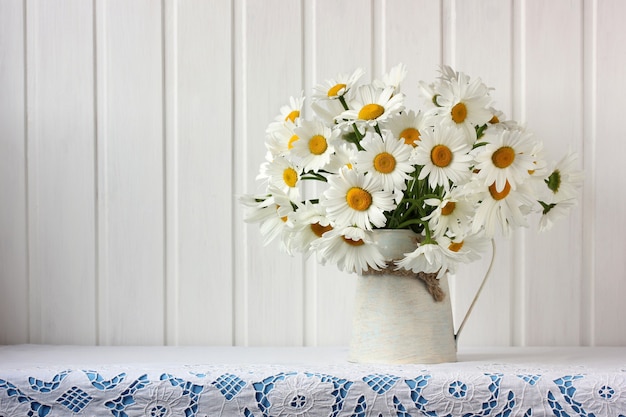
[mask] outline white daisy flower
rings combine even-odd
[[[546,204],[542,202],[542,213],[539,224],[539,232],[545,232],[551,229],[556,221],[565,217],[570,212],[573,207],[577,206],[578,201],[575,197],[570,199],[562,200],[555,203]]]
[[[384,74],[381,80],[375,80],[371,83],[377,88],[383,89],[391,86],[394,90],[394,94],[399,93],[401,84],[405,79],[408,72],[406,65],[401,63],[390,69],[388,73]]]
[[[299,166],[302,166],[305,172],[312,171],[316,172],[325,167],[330,161],[331,156],[335,150],[335,145],[340,132],[337,130],[333,130],[319,121],[311,121],[303,120],[298,128],[294,130],[299,139],[293,142],[292,154]]]
[[[418,85],[419,93],[424,99],[425,109],[430,110],[440,107],[440,106],[437,102],[440,94],[438,91],[439,86],[444,83],[454,82],[458,82],[458,73],[453,70],[450,66],[444,66],[438,71],[442,74],[438,78],[437,82],[427,83],[423,81],[419,81]]]
[[[257,176],[257,180],[267,180],[271,186],[273,186],[285,193],[289,195],[292,200],[296,201],[300,201],[300,192],[299,185],[301,172],[301,168],[285,157],[279,156],[270,161],[266,162],[261,165],[259,175]]]
[[[484,85],[480,79],[471,80],[465,73],[455,73],[456,76],[445,80],[437,85],[435,93],[435,99],[436,103],[439,107],[436,112],[441,118],[442,122],[452,125],[464,131],[466,140],[472,145],[476,139],[476,132],[475,127],[484,125],[493,117],[489,109],[491,99],[488,93],[489,89]]]
[[[295,97],[291,96],[289,99],[289,104],[281,106],[279,115],[275,119],[276,122],[281,122],[290,121],[297,124],[300,117],[305,98],[303,94],[299,97]]]
[[[338,121],[348,121],[348,123],[356,123],[358,127],[374,126],[378,123],[398,113],[404,109],[403,102],[404,96],[401,94],[394,94],[393,88],[389,87],[382,90],[376,88],[371,85],[363,85],[358,88],[355,99],[351,101],[349,105],[350,109],[345,111],[338,117]]]
[[[532,169],[528,171],[531,181],[543,182],[544,178],[548,176],[548,165],[545,158],[544,143],[540,140],[535,140],[533,146],[531,153],[533,157],[534,162],[532,163],[534,164]],[[524,131],[524,129],[517,129],[521,131]]]
[[[268,194],[264,195],[244,195],[239,198],[240,203],[246,207],[246,213],[245,211],[244,221],[250,223],[260,223],[275,215],[275,209],[274,200],[272,196]]]
[[[341,169],[345,167],[346,168],[351,169],[355,166],[358,150],[353,143],[344,142],[335,147],[335,153],[331,157],[331,159],[325,170],[329,172],[334,174],[338,174]]]
[[[272,240],[279,237],[280,245],[280,249],[288,254],[292,254],[292,238],[294,225],[294,221],[293,217],[300,207],[300,204],[291,200],[289,196],[279,190],[270,188],[275,205],[276,212],[276,216],[264,224],[260,224],[260,229],[263,236],[266,236]]]
[[[474,190],[480,203],[476,211],[473,224],[472,232],[476,233],[483,229],[486,236],[490,238],[494,236],[498,227],[504,236],[509,236],[511,231],[515,228],[527,226],[525,215],[529,212],[534,203],[531,193],[523,185],[514,190],[507,181],[503,190],[497,191],[495,183],[487,187],[482,185]]]
[[[390,191],[385,191],[379,188],[372,176],[368,176],[353,169],[343,168],[338,175],[331,176],[328,181],[329,187],[323,194],[322,204],[327,210],[328,216],[335,224],[345,226],[353,225],[370,231],[374,227],[384,227],[386,223],[385,211],[393,210],[395,207],[393,195]]]
[[[351,131],[351,126],[339,126],[337,120],[341,114],[345,111],[345,109],[341,102],[337,100],[320,100],[311,102],[311,108],[316,116],[328,126],[342,130],[348,131],[349,127]]]
[[[549,190],[546,203],[553,203],[572,199],[577,196],[584,179],[582,171],[577,170],[575,166],[577,162],[577,155],[570,150],[555,166],[551,173],[545,180],[545,184]]]
[[[370,268],[378,270],[386,266],[385,260],[378,247],[372,239],[371,232],[369,232],[357,227],[350,226],[342,229],[334,229],[325,233],[321,238],[312,242],[312,247],[316,252],[322,264],[329,263],[336,264],[339,269],[348,272],[355,272],[359,273]]]
[[[316,92],[313,96],[313,100],[334,100],[345,95],[353,88],[364,73],[363,69],[357,68],[352,74],[340,73],[333,79],[326,80],[313,88]]]
[[[443,127],[435,129],[427,129],[422,133],[420,145],[413,150],[412,162],[422,166],[418,179],[428,178],[428,182],[431,188],[442,185],[446,191],[450,189],[450,180],[457,185],[462,184],[468,180],[471,174],[470,166],[473,161],[472,156],[468,154],[471,149],[470,145],[465,141],[461,133],[456,129],[448,127]]]
[[[533,160],[534,160],[532,169],[528,171],[529,177],[524,181],[536,196],[536,200],[541,200],[541,197],[550,198],[546,195],[549,193],[549,189],[547,188],[545,180],[549,175],[549,168],[545,158],[545,154],[543,144],[543,142],[539,140],[535,140],[532,152]],[[536,211],[540,211],[537,205]]]
[[[476,162],[475,169],[478,170],[477,177],[487,184],[495,183],[496,191],[502,191],[507,182],[513,189],[530,177],[530,172],[536,168],[534,152],[536,142],[531,133],[517,130],[497,129],[488,131],[482,140],[488,143],[475,149],[474,156]]]
[[[423,103],[422,108],[427,112],[433,111],[437,108],[436,101],[438,95],[436,91],[436,83],[427,83],[423,81],[418,81],[418,90],[420,95],[423,99]]]
[[[489,111],[491,112],[492,116],[488,123],[488,128],[497,127],[512,130],[525,130],[524,127],[514,120],[507,119],[505,114],[501,111],[492,107],[489,107]]]
[[[268,128],[265,144],[272,157],[283,156],[289,154],[295,142],[299,139],[295,132],[296,126],[293,122],[287,121],[274,123]]]
[[[263,244],[268,245],[275,240],[279,239],[281,243],[280,249],[284,252],[291,253],[290,234],[292,232],[294,223],[292,217],[299,207],[295,202],[291,201],[287,195],[279,190],[270,186],[268,190],[270,194],[266,196],[244,196],[239,200],[248,208],[244,220],[249,223],[259,223],[259,229],[263,238]]]
[[[329,219],[326,215],[325,209],[319,204],[313,204],[309,200],[294,213],[293,218],[294,222],[291,247],[298,252],[302,252],[308,255],[310,252],[312,242],[322,237],[327,232],[333,229]]]
[[[404,269],[413,271],[415,273],[421,272],[428,273],[438,273],[437,278],[440,278],[446,271],[450,262],[440,245],[436,242],[428,243],[423,242],[412,252],[404,254],[404,258],[396,262],[397,269]]]
[[[461,236],[467,233],[471,229],[473,216],[476,208],[476,201],[468,199],[467,196],[462,195],[462,190],[459,188],[455,188],[450,191],[445,193],[442,199],[434,198],[425,200],[425,204],[436,207],[433,211],[422,219],[429,222],[428,225],[434,236],[438,237],[447,234],[454,236]]]
[[[412,146],[405,144],[403,140],[397,140],[389,131],[383,131],[383,137],[375,133],[368,132],[361,141],[361,145],[364,151],[358,152],[356,160],[356,168],[362,172],[366,172],[374,178],[379,187],[386,191],[400,190],[402,191],[406,189],[406,180],[411,178],[410,174],[416,169],[409,161],[412,153]]]
[[[466,75],[460,72],[455,71],[451,66],[447,65],[443,65],[440,70],[441,76],[440,74],[439,80],[443,82],[458,82],[460,77],[467,77]]]
[[[485,237],[481,232],[476,234],[469,234],[464,236],[460,236],[452,238],[445,236],[441,237],[438,241],[447,257],[459,263],[468,263],[476,261],[481,258],[481,254],[487,252],[489,245],[489,239]]]
[[[389,129],[396,138],[401,139],[407,144],[416,147],[420,141],[421,133],[419,133],[428,127],[428,119],[423,112],[417,112],[410,110],[411,111],[404,112],[387,120],[384,125],[384,128]]]

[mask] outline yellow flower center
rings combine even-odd
[[[310,138],[308,145],[310,152],[315,155],[320,155],[324,153],[328,148],[326,138],[321,135],[316,135]]]
[[[493,116],[489,121],[490,124],[496,124],[500,122],[499,119],[496,115],[493,115]]]
[[[353,167],[351,163],[347,163],[345,166],[349,169],[351,169],[349,170],[353,169]]]
[[[443,145],[435,145],[431,151],[431,162],[438,167],[447,167],[452,161],[453,154],[451,150],[447,146]]]
[[[411,127],[403,130],[400,134],[400,138],[404,140],[405,144],[411,145],[415,147],[417,146],[417,141],[420,141],[420,134],[419,130]]]
[[[464,122],[467,116],[467,108],[465,104],[461,102],[458,102],[451,110],[451,116],[452,120],[456,123],[460,123]]]
[[[300,138],[296,135],[294,135],[289,139],[288,144],[288,149],[293,149],[294,143],[294,142],[298,140]]]
[[[464,244],[464,241],[460,241],[462,242],[451,242],[448,248],[449,250],[453,252],[457,252],[461,250]]]
[[[493,199],[498,201],[503,199],[507,197],[510,192],[511,188],[511,187],[508,181],[506,181],[504,189],[500,191],[496,190],[496,186],[495,182],[490,186],[489,187],[489,191]]]
[[[371,194],[367,191],[361,188],[357,187],[353,187],[348,190],[346,196],[346,200],[349,207],[355,210],[360,211],[365,211],[371,206],[372,202],[372,198]]]
[[[295,187],[298,179],[298,177],[297,173],[293,168],[289,167],[283,171],[283,179],[286,185],[290,187]]]
[[[492,161],[496,167],[501,169],[505,168],[509,166],[514,162],[515,158],[515,151],[510,147],[506,146],[498,149],[493,153],[492,157]]]
[[[300,111],[298,110],[293,110],[286,116],[285,121],[289,120],[292,122],[294,122],[296,118],[298,118],[300,115]]]
[[[333,229],[331,225],[323,226],[319,224],[321,223],[315,223],[310,225],[310,227],[314,234],[319,237],[322,237],[323,234]]]
[[[337,96],[339,91],[345,88],[346,88],[346,84],[340,83],[329,89],[327,93],[328,97],[335,97]]]
[[[344,242],[352,246],[360,246],[364,244],[364,241],[361,239],[357,240],[353,240],[344,236],[342,236]]]
[[[396,165],[396,161],[395,157],[391,154],[386,152],[384,152],[377,155],[374,159],[373,165],[376,170],[381,173],[386,174],[390,173],[394,171]]]
[[[381,116],[384,112],[384,107],[378,104],[372,103],[374,104],[367,104],[360,110],[358,114],[358,118],[362,120],[373,120]]]
[[[456,207],[456,203],[452,201],[448,201],[442,208],[441,210],[441,214],[445,216],[449,215],[454,212],[454,211]]]

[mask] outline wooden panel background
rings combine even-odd
[[[418,106],[417,81],[434,79],[440,64],[450,64],[493,87],[496,106],[540,135],[555,158],[568,148],[579,152],[586,178],[579,206],[549,233],[538,235],[533,227],[498,241],[494,271],[460,340],[460,346],[626,345],[625,303],[624,217],[626,165],[622,163],[626,130],[620,118],[622,95],[626,91],[625,4],[619,0],[343,0],[187,0],[45,0],[5,0],[0,7],[0,344],[29,343],[126,345],[346,345],[349,339],[354,277],[306,260],[280,254],[275,245],[264,248],[256,225],[246,225],[236,196],[257,190],[254,179],[264,154],[264,129],[290,97],[309,93],[317,82],[360,66],[366,70],[366,79],[377,77],[400,61],[410,68],[404,87],[410,108]],[[455,319],[462,319],[488,262],[483,260],[459,271],[452,281]]]

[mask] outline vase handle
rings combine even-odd
[[[458,329],[454,335],[455,342],[461,334],[466,322],[470,315],[488,278],[492,270],[494,263],[496,250],[495,241],[494,239],[491,239],[492,249],[492,253],[491,260],[489,266],[481,283],[461,323]]]

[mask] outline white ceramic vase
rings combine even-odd
[[[438,282],[445,296],[442,301],[436,301],[427,288],[424,281],[414,275],[404,276],[393,274],[381,275],[358,275],[349,360],[353,362],[364,363],[406,364],[413,363],[427,364],[456,361],[456,346],[451,305],[446,274]],[[387,261],[402,258],[403,254],[415,250],[417,235],[409,230],[395,230],[381,229],[374,231],[374,238]]]

